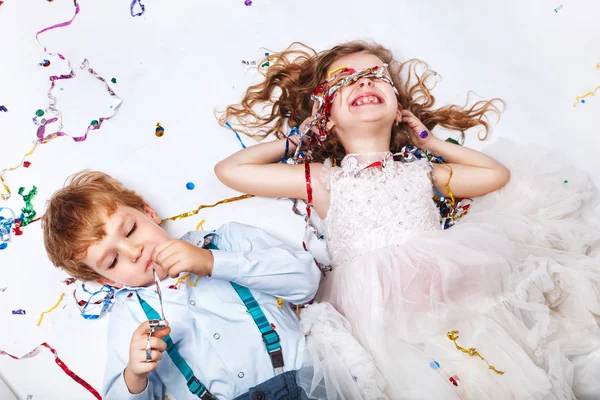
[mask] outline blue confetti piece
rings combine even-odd
[[[8,110],[4,105],[0,105],[0,111],[7,112],[8,112]]]
[[[191,182],[189,182],[186,184],[186,188],[189,190],[193,190],[195,188],[195,184]]]
[[[19,310],[12,310],[12,314],[15,315],[26,315],[26,311],[22,309],[17,309]]]
[[[440,364],[436,361],[432,361],[430,364],[430,367],[434,370],[438,370],[440,368]]]

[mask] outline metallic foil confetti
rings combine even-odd
[[[457,344],[459,330],[453,330],[447,333],[447,338],[452,341],[455,345],[456,349],[464,353],[469,355],[471,357],[475,356],[479,358],[487,363],[490,370],[493,370],[496,374],[500,375],[504,375],[504,372],[497,370],[495,366],[489,364],[489,362],[474,348],[466,349]],[[458,386],[458,384],[455,385]]]
[[[141,0],[132,0],[130,6],[130,13],[132,17],[137,17],[143,15],[145,11],[145,4],[144,6],[141,2]],[[135,9],[136,4],[139,5],[140,11],[138,12],[134,12],[134,7]]]
[[[157,123],[155,131],[155,135],[158,137],[162,137],[164,134],[164,128],[162,127],[160,123]]]
[[[81,316],[85,319],[94,320],[102,317],[105,313],[110,312],[111,308],[114,303],[114,299],[115,289],[107,285],[102,286],[102,288],[97,291],[92,293],[85,288],[85,283],[83,283],[81,287],[82,287],[83,291],[91,295],[85,302],[80,310]],[[86,311],[90,305],[96,305],[101,303],[101,308],[99,312],[95,313],[90,313]],[[93,301],[99,295],[104,295],[104,297],[99,300]],[[74,296],[77,302],[77,298],[75,296],[75,290],[74,292]]]
[[[39,327],[43,319],[44,315],[49,313],[55,310],[62,301],[64,297],[64,293],[62,293],[59,298],[57,302],[49,309],[48,310],[41,313],[38,321],[36,325],[37,326]]]
[[[37,140],[33,142],[33,147],[27,152],[16,166],[5,168],[0,171],[0,182],[5,193],[0,193],[0,197],[5,200],[11,197],[11,191],[5,180],[6,173],[17,169],[22,166],[25,159],[33,153],[39,144],[43,144],[58,137],[65,136],[70,136],[62,131],[63,126],[61,113],[56,107],[56,99],[52,93],[57,81],[75,78],[75,73],[70,63],[62,54],[54,52],[48,52],[47,48],[41,44],[39,37],[44,33],[58,28],[70,26],[80,11],[80,8],[77,0],[73,0],[73,4],[75,8],[74,15],[70,20],[60,23],[52,25],[37,32],[35,37],[37,42],[43,49],[49,59],[57,58],[63,61],[68,68],[68,73],[60,75],[53,75],[49,77],[51,83],[47,93],[49,104],[45,110],[40,110],[48,117],[40,120],[37,132]],[[101,128],[103,122],[112,118],[117,114],[122,102],[122,100],[115,94],[106,81],[91,68],[87,59],[84,59],[80,66],[81,69],[86,71],[104,84],[106,89],[110,96],[116,99],[116,105],[113,110],[112,114],[106,117],[99,117],[97,125],[89,125],[82,136],[75,137],[71,136],[73,140],[79,142],[86,140],[88,133],[92,130],[97,130]],[[57,124],[56,131],[46,134],[47,127],[53,124]]]
[[[32,198],[37,194],[37,187],[33,185],[33,187],[28,194],[24,194],[25,187],[19,188],[18,194],[22,196],[26,206],[21,209],[23,215],[19,218],[21,221],[20,226],[27,226],[34,219],[36,215],[36,211],[35,211],[31,202]]]
[[[16,360],[21,360],[30,358],[36,355],[42,348],[46,348],[51,351],[54,356],[54,360],[57,365],[72,379],[91,393],[97,400],[102,400],[102,398],[98,392],[94,388],[75,373],[71,370],[68,367],[58,356],[57,351],[48,344],[49,343],[44,342],[28,353],[21,357],[15,356],[5,351],[0,350],[0,355],[5,355],[10,357]]]
[[[237,201],[254,197],[254,195],[248,194],[243,195],[225,199],[222,200],[210,205],[200,205],[197,209],[184,213],[171,217],[163,219],[161,222],[162,223],[168,220],[174,221],[196,215],[201,210],[205,208],[210,208],[215,207],[219,205]]]
[[[15,215],[12,209],[4,207],[0,207],[0,250],[6,249],[11,238],[11,231],[15,222]]]

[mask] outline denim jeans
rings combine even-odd
[[[256,386],[251,388],[248,392],[237,397],[233,400],[308,400],[308,398],[304,391],[296,384],[296,371],[289,371],[276,376]]]

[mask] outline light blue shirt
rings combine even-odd
[[[177,290],[168,288],[175,280],[170,278],[163,280],[161,286],[165,316],[172,330],[170,335],[181,355],[191,367],[196,377],[206,385],[211,393],[220,399],[232,399],[246,392],[251,388],[274,377],[275,373],[258,328],[238,295],[231,285],[230,281],[249,288],[269,321],[273,324],[280,337],[286,372],[302,368],[305,342],[297,316],[289,303],[302,304],[312,300],[316,293],[321,273],[308,252],[294,250],[260,229],[237,223],[228,223],[219,228],[211,241],[220,249],[213,250],[214,262],[212,277],[200,278],[195,287],[180,283]],[[154,285],[139,288],[123,288],[117,292],[108,327],[108,352],[103,389],[104,400],[151,399],[162,399],[165,394],[170,394],[178,400],[199,398],[188,391],[185,379],[165,351],[157,369],[148,375],[148,384],[143,393],[131,395],[124,381],[123,372],[128,362],[130,340],[133,333],[141,323],[147,319],[136,296],[127,296],[134,291],[160,313],[160,306]],[[201,247],[207,232],[193,231],[184,235],[183,239]],[[280,309],[277,305],[277,297],[286,300]],[[197,277],[192,275],[192,284]]]

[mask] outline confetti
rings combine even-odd
[[[55,75],[48,77],[51,83],[47,93],[49,104],[46,110],[42,110],[45,114],[49,115],[48,119],[42,119],[39,123],[35,117],[33,122],[38,125],[37,134],[37,140],[33,142],[32,148],[27,152],[16,166],[5,168],[0,171],[0,182],[5,193],[0,193],[0,198],[5,201],[11,197],[11,191],[5,180],[5,176],[7,172],[13,171],[21,167],[26,158],[34,152],[38,145],[43,144],[58,137],[68,136],[77,142],[85,141],[90,131],[100,129],[104,121],[112,119],[118,112],[122,101],[109,86],[103,77],[97,74],[89,65],[89,61],[85,58],[80,65],[80,69],[85,70],[91,75],[103,83],[109,95],[117,99],[118,103],[110,116],[99,118],[97,125],[89,125],[82,136],[74,137],[67,134],[61,131],[63,127],[61,112],[55,106],[57,100],[52,93],[57,81],[61,80],[74,78],[75,74],[69,61],[60,53],[50,53],[45,46],[42,45],[39,38],[41,34],[51,30],[71,25],[74,20],[80,11],[78,0],[73,0],[73,4],[75,8],[74,14],[70,20],[47,27],[37,32],[35,39],[49,58],[56,57],[65,62],[69,70],[69,74]],[[46,135],[46,128],[54,123],[58,126],[55,132]]]
[[[64,293],[62,293],[59,298],[55,305],[46,311],[42,312],[36,325],[37,326],[39,327],[43,319],[44,315],[49,313],[55,310],[62,301],[64,297]]]
[[[242,60],[242,64],[247,65],[256,65],[256,61],[250,61]]]
[[[22,309],[17,309],[19,310],[12,310],[12,314],[15,315],[26,315],[26,311]]]
[[[162,223],[168,220],[174,221],[192,216],[198,214],[199,211],[205,208],[210,208],[215,207],[219,205],[251,198],[256,196],[249,194],[245,194],[240,196],[224,199],[213,204],[207,205],[200,205],[197,209],[187,212],[171,217],[163,219],[161,222]]]
[[[559,6],[554,9],[555,14],[556,13],[563,8],[563,6],[561,3]]]
[[[162,137],[164,134],[164,128],[162,127],[160,123],[157,123],[155,131],[155,135],[158,137]]]
[[[36,109],[35,115],[39,117],[43,116],[45,112],[43,111],[45,110],[39,109],[37,111]]]
[[[46,67],[50,66],[51,62],[49,60],[45,59],[44,58],[43,62],[39,63],[40,66]]]
[[[454,386],[458,387],[460,384],[460,380],[458,376],[455,375],[451,377],[450,376],[449,380]]]
[[[27,161],[24,161],[23,164],[24,167],[27,168],[31,165],[31,162]]]
[[[243,3],[247,6],[251,6],[252,5],[252,1],[250,0],[245,0],[245,3]]]
[[[193,190],[195,187],[194,183],[190,182],[189,181],[186,185],[186,188],[189,190]]]
[[[7,287],[2,287],[4,288],[0,288],[0,292],[5,292],[7,289]]]
[[[145,7],[141,2],[141,0],[132,0],[131,4],[130,5],[130,13],[132,17],[137,17],[143,15],[145,11]],[[134,11],[136,4],[139,5],[140,11],[136,13]]]
[[[51,351],[54,356],[54,361],[69,377],[82,386],[92,394],[97,400],[102,400],[100,394],[90,385],[80,377],[68,368],[68,367],[58,356],[58,352],[47,343],[43,342],[33,350],[21,357],[15,356],[5,351],[0,350],[0,355],[5,355],[10,357],[16,360],[21,360],[30,358],[36,355],[41,348],[44,347]]]
[[[111,80],[112,83],[115,84],[117,83],[116,77],[115,79],[114,76]]]
[[[8,110],[4,105],[0,105],[0,111],[4,112],[8,112]]]
[[[437,361],[433,361],[430,363],[430,367],[434,370],[436,370],[440,369],[440,365]]]
[[[22,221],[21,222],[20,226],[26,226],[31,223],[36,215],[36,211],[35,211],[31,202],[32,198],[37,194],[37,187],[33,186],[29,193],[25,195],[24,192],[25,188],[23,187],[19,188],[18,194],[22,196],[25,203],[25,207],[21,209],[22,213],[21,217],[18,219]]]
[[[595,96],[596,92],[600,89],[600,85],[599,85],[592,91],[588,92],[581,96],[577,96],[576,98],[576,102],[573,105],[575,108],[580,101],[583,105],[585,102],[584,98],[590,96]]]
[[[455,345],[456,349],[466,354],[470,357],[476,356],[487,363],[490,370],[493,370],[496,374],[500,375],[504,375],[504,372],[497,370],[495,366],[489,364],[489,362],[474,348],[466,349],[457,344],[459,330],[454,330],[447,333],[447,338],[452,341]],[[459,381],[457,376],[456,378],[457,384],[454,386],[458,386]]]

